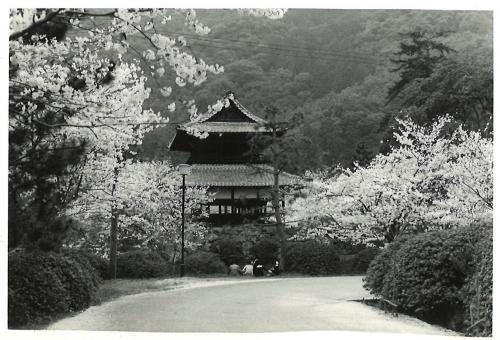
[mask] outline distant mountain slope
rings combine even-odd
[[[208,62],[222,64],[226,71],[222,74],[210,77],[198,87],[177,88],[174,83],[174,76],[160,82],[150,77],[151,96],[147,104],[155,110],[165,112],[174,122],[188,120],[186,109],[179,104],[174,114],[168,114],[166,106],[175,99],[179,103],[183,100],[195,99],[199,110],[203,111],[229,89],[233,90],[241,102],[259,116],[267,105],[276,105],[284,112],[283,120],[300,110],[306,118],[300,132],[305,137],[297,146],[297,163],[300,169],[336,164],[349,165],[356,158],[355,151],[358,144],[363,143],[371,153],[377,153],[380,139],[384,131],[380,131],[381,122],[389,109],[384,105],[387,88],[397,79],[397,75],[388,71],[393,67],[388,60],[397,49],[401,38],[399,33],[420,29],[451,32],[442,40],[463,56],[467,55],[472,61],[482,59],[492,65],[492,13],[475,11],[356,10],[290,9],[282,20],[239,15],[233,10],[197,10],[199,19],[213,29],[207,36],[198,36],[185,28],[181,20],[174,19],[162,32],[174,37],[185,36],[189,52]],[[150,159],[170,157],[167,146],[174,134],[174,125],[152,131],[144,140],[143,156]],[[149,48],[144,40],[131,36],[127,41],[140,53]],[[162,97],[159,90],[160,86],[170,86],[174,89],[172,98]],[[124,59],[138,58],[132,53]]]

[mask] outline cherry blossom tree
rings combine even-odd
[[[11,139],[11,157],[9,161],[11,177],[10,184],[15,197],[27,207],[34,207],[42,200],[47,183],[57,183],[58,187],[54,196],[59,200],[59,213],[70,200],[77,195],[85,162],[80,161],[102,154],[109,154],[119,158],[121,150],[126,149],[131,145],[140,143],[142,136],[162,119],[158,114],[142,109],[142,104],[149,94],[144,85],[146,79],[135,65],[122,63],[113,68],[113,81],[105,83],[105,78],[110,71],[111,65],[108,59],[100,57],[87,40],[83,39],[50,42],[33,38],[35,42],[29,45],[17,40],[10,42],[10,58],[11,68],[9,84],[9,128]],[[62,162],[60,171],[47,172],[64,150],[77,149],[81,158],[74,160],[70,171],[62,171],[67,166]],[[31,173],[24,170],[37,160],[42,160],[42,164]],[[28,172],[31,176],[20,181],[14,176]]]
[[[318,174],[313,175],[306,196],[296,199],[290,208],[294,216],[291,220],[303,220],[300,230],[302,237],[321,237],[327,236],[359,240],[366,242],[378,240],[389,242],[402,233],[411,232],[422,232],[433,229],[458,227],[475,223],[492,223],[493,193],[492,171],[493,149],[492,139],[481,137],[480,133],[464,130],[461,126],[450,130],[451,118],[443,117],[429,127],[420,126],[410,120],[399,120],[399,131],[394,134],[398,144],[386,155],[380,154],[366,167],[359,166],[353,170],[342,170],[337,176],[325,177]]]
[[[165,115],[142,108],[151,90],[145,86],[147,76],[164,77],[166,67],[175,73],[175,86],[200,85],[211,74],[221,73],[224,69],[218,65],[211,65],[185,51],[185,38],[173,38],[157,33],[156,26],[167,25],[173,16],[183,16],[187,26],[199,34],[207,34],[210,29],[199,22],[193,9],[115,9],[109,10],[59,9],[10,9],[9,124],[10,141],[9,166],[9,209],[13,207],[11,216],[24,216],[24,219],[15,218],[9,219],[9,242],[11,229],[16,231],[19,225],[36,225],[26,238],[36,239],[48,234],[47,226],[54,220],[60,220],[66,207],[79,195],[82,183],[91,179],[98,185],[107,180],[115,186],[121,168],[125,166],[125,153],[132,153],[130,147],[141,143],[144,134],[158,125],[169,123]],[[151,47],[136,56],[148,64],[147,73],[138,67],[138,61],[125,62],[123,54],[135,52],[126,39],[134,34],[147,41]],[[284,10],[258,10],[243,12],[273,18],[282,17]],[[196,116],[196,106],[191,99],[182,103]],[[62,222],[53,234],[61,235],[69,227]],[[27,231],[22,229],[11,246],[17,246]],[[162,95],[169,98],[173,88],[160,88]],[[169,111],[174,111],[177,103],[173,100],[165,105]],[[79,33],[72,37],[65,36],[69,26]],[[46,250],[55,246],[47,245]]]
[[[120,239],[132,241],[136,247],[148,247],[168,253],[169,258],[174,263],[180,250],[181,230],[181,176],[173,166],[166,162],[133,162],[127,159],[115,178],[88,179],[83,185],[79,197],[71,204],[66,213],[79,221],[85,230],[93,230],[87,236],[72,238],[71,245],[90,247],[103,255],[110,256],[109,241],[109,221],[116,216],[120,229],[116,231],[120,234]],[[187,218],[186,231],[186,248],[194,248],[199,245],[206,231],[202,218],[206,216],[206,210],[202,209],[201,205],[208,202],[211,198],[204,187],[188,187],[186,193],[185,211]],[[101,187],[95,187],[98,182]],[[107,175],[107,171],[102,174]]]

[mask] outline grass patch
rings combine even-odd
[[[149,279],[118,279],[105,281],[100,287],[93,302],[93,305],[98,305],[117,298],[121,296],[136,294],[153,291],[168,290],[183,285],[186,281],[181,279],[171,278],[160,279],[154,278]]]
[[[176,278],[170,277],[166,278],[134,279],[123,279],[107,280],[99,287],[92,305],[98,305],[115,299],[122,296],[157,291],[169,290],[207,281],[242,280],[247,280],[252,278],[244,277],[229,277],[226,275],[208,275],[206,276]]]
[[[234,280],[251,281],[255,278],[251,276],[230,276],[223,274],[211,274],[201,275],[194,277],[187,276],[182,278],[176,277],[137,279],[123,279],[107,280],[99,287],[92,305],[98,305],[113,300],[122,296],[157,291],[161,291],[201,284],[204,282],[215,281],[236,281]],[[308,275],[289,273],[279,276],[273,276],[272,279],[281,278],[307,277]]]

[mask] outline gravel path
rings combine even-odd
[[[404,316],[396,317],[372,307],[351,300],[371,297],[363,288],[360,276],[342,277],[289,278],[280,279],[201,281],[188,282],[178,289],[125,296],[99,306],[95,306],[75,316],[61,320],[48,327],[49,330],[105,330],[128,331],[182,332],[267,332],[333,330],[372,331],[443,335],[457,335],[456,333],[433,326],[416,319]]]

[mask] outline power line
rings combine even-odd
[[[311,48],[312,49],[299,48],[294,46],[282,44],[265,44],[256,42],[246,41],[224,38],[209,38],[193,34],[169,31],[163,30],[165,33],[172,34],[179,36],[187,36],[191,39],[209,42],[220,43],[230,42],[239,44],[254,45],[258,47],[277,50],[281,51],[307,53],[309,57],[311,53],[320,54],[333,57],[355,58],[369,61],[370,60],[386,61],[387,58],[380,56],[374,56],[376,55],[360,52],[351,53]]]
[[[352,56],[352,52],[351,54],[343,52],[329,50],[310,48],[301,48],[294,46],[283,44],[275,43],[271,44],[267,44],[249,41],[243,41],[235,39],[223,38],[206,37],[194,34],[177,32],[162,30],[167,33],[188,36],[194,38],[214,41],[218,40],[231,42],[235,43],[250,44],[256,45],[260,47],[289,50],[297,51],[302,52],[311,52],[322,53],[327,55],[344,56],[348,57]],[[361,52],[357,51],[353,53],[360,55],[358,56],[371,59],[381,59],[386,60],[386,57],[381,56],[379,57],[369,53]]]
[[[259,51],[266,53],[276,55],[286,56],[291,57],[300,57],[310,59],[322,60],[327,61],[349,61],[367,64],[375,65],[379,65],[380,63],[373,60],[369,60],[363,57],[352,55],[330,55],[330,57],[323,57],[315,55],[310,55],[309,50],[281,49],[283,51],[292,53],[284,53],[265,51]],[[248,52],[248,49],[240,46],[231,46],[230,48],[226,46],[220,46],[221,42],[196,36],[189,39],[195,40],[203,46],[208,47],[213,47],[221,49],[240,50]],[[172,32],[169,34],[177,34]],[[308,53],[307,56],[304,52]],[[265,45],[260,47],[266,47]]]
[[[311,59],[327,61],[338,61],[351,62],[363,64],[375,65],[379,65],[382,63],[364,59],[354,56],[340,56],[322,57],[314,55],[306,55],[302,53],[295,52],[296,53],[283,53],[267,51],[258,51],[260,52],[269,54],[276,55],[291,57],[295,57]],[[218,45],[212,44],[215,42],[209,42],[202,40],[198,42],[205,47],[209,47],[221,49],[236,50],[249,51],[248,48],[233,46],[229,48],[225,46]],[[196,39],[195,37],[191,39]],[[295,51],[288,51],[293,52]]]

